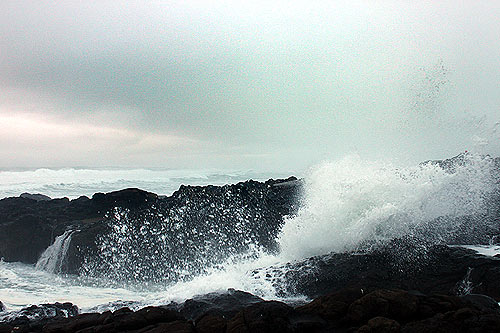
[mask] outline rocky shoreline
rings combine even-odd
[[[15,332],[39,332],[50,333],[77,332],[81,333],[98,332],[134,332],[138,333],[169,332],[215,333],[250,332],[424,332],[500,332],[500,308],[494,300],[485,295],[471,294],[459,297],[439,294],[425,295],[417,291],[407,291],[395,289],[377,289],[372,291],[368,289],[346,289],[320,297],[304,305],[294,307],[278,301],[264,301],[253,295],[240,291],[231,290],[222,294],[209,294],[192,299],[180,304],[173,304],[157,307],[146,307],[134,312],[127,307],[111,312],[77,314],[77,309],[69,303],[52,305],[54,315],[50,318],[29,320],[25,315],[0,324],[0,333]],[[25,314],[40,312],[41,307],[33,307],[23,310]]]
[[[9,315],[0,301],[0,332],[320,332],[500,332],[500,286],[500,258],[483,256],[458,244],[495,244],[500,234],[500,193],[498,189],[488,198],[486,214],[463,216],[454,220],[453,230],[435,230],[440,224],[430,222],[421,229],[415,228],[411,234],[380,244],[371,244],[356,251],[322,255],[275,266],[257,268],[249,273],[272,284],[277,296],[302,295],[313,301],[299,305],[265,300],[246,292],[233,290],[197,296],[182,303],[131,310],[126,306],[111,312],[80,314],[78,308],[72,303],[35,305]],[[190,276],[180,276],[172,267],[183,267],[187,262],[195,273],[203,272],[205,266],[216,265],[226,258],[245,251],[250,246],[256,246],[270,253],[277,252],[277,235],[287,216],[295,214],[299,206],[303,183],[292,176],[288,179],[260,182],[250,181],[224,186],[183,186],[171,196],[165,197],[137,189],[129,189],[72,200],[25,194],[19,197],[0,199],[0,258],[7,262],[20,262],[37,266],[55,273],[81,274],[92,277],[105,276],[112,280],[133,275],[134,282],[148,281],[166,283]],[[451,172],[466,161],[463,154],[452,159],[434,162]],[[497,185],[500,181],[500,158],[493,159],[493,176]],[[106,249],[110,246],[125,259],[118,264]],[[57,244],[59,253],[55,256],[45,252]],[[155,262],[154,270],[143,262]]]

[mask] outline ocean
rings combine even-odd
[[[297,262],[313,256],[335,253],[365,251],[396,238],[411,236],[424,232],[428,244],[446,244],[446,237],[455,231],[457,219],[469,216],[483,216],[489,210],[488,199],[498,194],[498,178],[494,159],[474,154],[464,154],[462,163],[456,164],[451,172],[448,166],[427,162],[409,168],[384,161],[367,160],[355,154],[333,161],[318,164],[302,174],[304,188],[297,213],[286,217],[276,240],[279,246],[279,252],[269,253],[249,242],[246,252],[229,256],[222,263],[207,267],[199,275],[189,272],[189,262],[175,269],[186,270],[189,277],[175,281],[153,281],[125,278],[121,282],[115,277],[135,274],[122,265],[133,250],[115,246],[108,242],[125,243],[133,236],[124,231],[129,224],[127,215],[117,210],[115,234],[101,243],[110,245],[106,251],[115,260],[108,278],[91,274],[71,275],[58,273],[56,266],[64,255],[71,237],[71,231],[59,236],[40,258],[37,266],[0,261],[0,299],[10,311],[18,310],[28,305],[68,301],[78,305],[82,312],[92,312],[118,308],[125,305],[137,309],[145,306],[180,302],[196,295],[225,290],[229,288],[246,291],[266,299],[276,299],[292,302],[305,300],[305,296],[295,293],[284,294],[278,290],[279,281],[268,276],[286,278],[287,263]],[[40,169],[28,171],[0,171],[0,197],[17,196],[23,192],[41,193],[54,198],[64,196],[72,198],[131,187],[137,187],[163,195],[171,195],[181,184],[200,185],[220,185],[252,179],[285,178],[291,174],[222,171],[86,169]],[[458,244],[475,250],[484,255],[493,256],[500,253],[500,248],[493,238],[489,244]],[[152,245],[166,240],[164,236],[152,232]],[[214,256],[218,253],[208,253],[200,246],[200,257]],[[482,223],[480,219],[470,219],[468,223]],[[149,262],[153,271],[156,262]],[[144,229],[150,225],[145,220]],[[217,221],[206,221],[215,225]]]

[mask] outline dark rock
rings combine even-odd
[[[176,308],[181,314],[185,318],[196,321],[200,317],[208,314],[218,316],[224,318],[232,318],[236,313],[252,304],[258,303],[263,301],[262,299],[249,293],[232,289],[230,289],[224,293],[213,293],[197,296],[184,302]]]
[[[148,325],[148,321],[144,317],[137,313],[132,312],[131,310],[125,311],[118,310],[114,312],[112,318],[113,326],[116,331],[123,331],[139,329]]]
[[[150,205],[157,198],[154,194],[136,189],[128,189],[97,196],[98,200],[91,200],[86,197],[81,197],[71,201],[67,198],[47,200],[35,200],[24,195],[20,197],[7,198],[0,200],[0,257],[9,262],[17,261],[31,264],[36,263],[40,255],[54,240],[58,236],[71,227],[75,229],[84,229],[93,224],[101,224],[105,213],[117,205],[134,208]]]
[[[179,312],[169,309],[161,307],[154,307],[151,306],[138,310],[137,314],[141,315],[150,324],[154,324],[163,322],[164,323],[184,319],[184,318]]]
[[[179,333],[195,333],[194,327],[193,326],[190,322],[184,321],[175,321],[173,322],[160,324],[153,328],[147,330],[141,331],[139,332],[144,333],[162,333],[166,332]]]
[[[367,325],[360,327],[356,332],[363,333],[399,333],[401,329],[400,325],[397,321],[383,317],[374,317],[368,321]]]
[[[92,200],[97,207],[100,207],[105,210],[111,207],[125,207],[131,209],[139,208],[144,207],[149,207],[153,203],[157,201],[158,197],[155,193],[148,192],[135,188],[126,189],[108,193],[107,194],[101,193],[97,193],[93,195]]]
[[[29,307],[23,309],[19,311],[18,316],[25,316],[30,319],[34,319],[35,320],[45,318],[65,318],[77,316],[79,311],[77,306],[70,303],[57,303],[49,304],[33,305]]]
[[[500,290],[496,281],[500,281],[500,259],[477,255],[474,251],[458,247],[438,246],[431,246],[424,252],[419,254],[418,249],[406,248],[406,252],[389,248],[363,253],[341,253],[315,257],[281,267],[262,268],[270,274],[269,278],[283,294],[298,293],[314,298],[329,294],[334,291],[349,288],[368,291],[380,288],[397,288],[407,290],[419,290],[425,293],[437,293],[453,295],[464,291],[459,287],[466,281],[474,293],[481,293],[500,301]]]
[[[68,318],[56,317],[37,319],[30,319],[25,316],[16,321],[0,323],[0,332],[17,332],[67,333],[72,332],[88,333],[93,332],[195,332],[199,333],[238,332],[345,332],[498,332],[500,325],[500,310],[491,308],[479,294],[472,298],[442,295],[426,295],[420,292],[382,289],[366,293],[353,290],[345,290],[323,297],[303,306],[293,308],[283,303],[274,301],[262,301],[244,306],[237,314],[226,317],[210,313],[210,307],[193,322],[182,317],[181,313],[165,307],[147,307],[135,312],[125,307],[112,313],[108,311],[101,314],[84,314]],[[210,295],[211,303],[217,303],[215,295]]]
[[[50,245],[52,236],[52,229],[38,215],[26,214],[17,218],[16,220],[0,225],[0,257],[7,261],[17,261],[27,263],[35,263],[43,251]],[[6,220],[2,218],[2,223]],[[33,201],[28,199],[20,199],[25,200]]]
[[[252,247],[258,247],[270,252],[277,251],[276,237],[283,222],[283,217],[296,211],[297,207],[296,202],[299,191],[294,178],[284,180],[271,180],[264,183],[252,181],[222,186],[182,186],[172,196],[157,200],[154,204],[148,207],[135,209],[114,209],[104,216],[105,223],[98,226],[91,226],[74,235],[68,253],[71,268],[70,272],[75,271],[96,277],[104,276],[115,281],[126,279],[167,283],[201,274],[225,261],[229,257],[237,256],[246,252]],[[274,186],[288,181],[286,186]],[[116,257],[120,257],[120,261],[116,262]],[[144,221],[148,222],[146,227]]]
[[[42,194],[38,194],[22,193],[20,196],[20,197],[37,201],[48,201],[52,199],[48,196]]]
[[[354,322],[363,322],[375,317],[383,317],[395,319],[399,321],[411,321],[418,312],[418,300],[417,296],[412,295],[405,291],[393,290],[378,290],[368,294],[353,302],[349,307],[347,315],[348,320]]]
[[[227,324],[227,333],[246,332],[267,332],[271,333],[278,332],[292,332],[293,328],[289,320],[288,316],[294,312],[294,309],[283,303],[275,301],[266,301],[249,306],[234,316]]]
[[[0,312],[5,311],[5,306],[4,305],[0,300]]]
[[[496,301],[492,298],[488,296],[479,294],[469,294],[461,296],[460,295],[461,298],[475,306],[481,309],[487,309],[496,311],[500,310],[500,307],[497,301]]]
[[[195,328],[198,333],[224,333],[226,329],[227,320],[220,316],[207,314],[203,316],[196,321]]]
[[[345,289],[338,292],[323,296],[317,298],[311,302],[303,306],[299,306],[296,310],[301,313],[316,314],[327,320],[337,320],[344,317],[346,315],[350,305],[356,300],[362,297],[364,293],[361,289]]]
[[[177,265],[184,266],[187,261],[195,263],[192,274],[198,274],[203,267],[218,263],[229,256],[245,251],[250,244],[263,247],[271,251],[276,250],[276,236],[283,221],[283,216],[293,213],[297,208],[296,203],[301,184],[293,177],[285,180],[270,180],[264,183],[249,181],[233,185],[217,186],[183,186],[171,196],[160,198],[155,194],[136,189],[127,189],[106,194],[97,193],[90,199],[83,197],[70,201],[66,198],[38,201],[24,197],[0,199],[0,257],[9,262],[16,261],[34,264],[44,250],[68,229],[74,230],[64,262],[61,268],[63,273],[80,273],[85,262],[84,273],[93,272],[97,275],[104,272],[109,277],[107,255],[97,244],[99,240],[112,242],[116,217],[120,214],[128,219],[129,227],[134,231],[142,226],[144,219],[151,220],[150,229],[140,235],[144,237],[163,236],[167,239],[150,239],[151,247],[140,248],[140,239],[137,251],[139,258],[129,258],[131,263],[137,263],[137,267],[121,266],[113,271],[120,279],[129,274],[125,274],[143,267],[136,276],[144,280],[170,280],[180,278],[175,271],[172,276],[164,276],[163,266],[150,270],[137,259],[149,261],[153,259],[170,267]],[[213,256],[200,255],[200,244],[204,244]],[[228,245],[219,251],[218,243],[223,240]],[[206,231],[210,226],[216,225],[219,230]],[[179,242],[184,242],[185,246],[178,246]],[[177,224],[166,222],[178,220]],[[200,262],[209,258],[211,262]],[[214,220],[217,224],[206,222]],[[160,247],[167,243],[167,248]],[[238,226],[233,225],[238,220]],[[161,231],[160,236],[155,233]]]

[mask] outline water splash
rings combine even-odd
[[[36,269],[46,271],[52,273],[61,273],[64,262],[71,240],[71,238],[75,231],[73,230],[67,230],[61,235],[56,237],[53,244],[48,247],[42,254],[36,264]]]
[[[332,252],[352,251],[400,237],[420,234],[420,238],[432,242],[444,241],[461,227],[461,223],[481,223],[482,218],[460,219],[466,217],[483,216],[488,209],[489,198],[494,192],[497,186],[491,172],[494,164],[494,159],[470,154],[465,154],[449,164],[428,162],[412,168],[398,168],[389,163],[371,162],[362,159],[358,156],[350,156],[339,161],[325,163],[314,168],[306,181],[303,204],[297,215],[287,220],[279,237],[282,260],[300,259]]]
[[[271,227],[274,231],[267,234],[277,238],[280,252],[268,251],[255,232],[265,224],[265,213],[230,191],[222,194],[224,206],[196,192],[185,196],[176,208],[154,207],[139,214],[116,207],[109,215],[108,220],[112,232],[97,239],[99,250],[97,256],[87,258],[81,274],[91,277],[106,277],[116,282],[132,283],[146,283],[148,288],[161,285],[169,299],[179,294],[192,296],[198,293],[234,288],[250,291],[264,298],[285,298],[293,296],[286,280],[289,261],[302,261],[310,257],[335,252],[365,251],[403,238],[418,245],[409,256],[416,260],[425,256],[426,245],[449,242],[460,232],[467,234],[481,234],[477,228],[489,220],[484,217],[488,213],[490,198],[498,187],[492,173],[495,161],[491,158],[470,154],[463,154],[454,159],[441,162],[427,162],[415,167],[399,168],[390,163],[366,161],[357,156],[350,156],[336,162],[325,163],[314,168],[305,180],[305,190],[298,213],[285,219],[284,224],[276,223]],[[302,269],[314,271],[314,266],[304,264]],[[474,232],[468,232],[467,227],[474,228]]]

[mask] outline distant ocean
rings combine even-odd
[[[53,198],[66,197],[73,199],[83,195],[90,197],[95,193],[100,192],[104,193],[134,187],[161,195],[170,195],[182,185],[218,185],[231,184],[251,179],[261,181],[271,178],[287,178],[293,174],[281,172],[260,172],[249,170],[226,170],[208,169],[204,170],[172,169],[131,169],[109,168],[98,169],[74,168],[52,169],[46,168],[27,170],[0,170],[0,198],[18,196],[23,193],[40,193]]]

